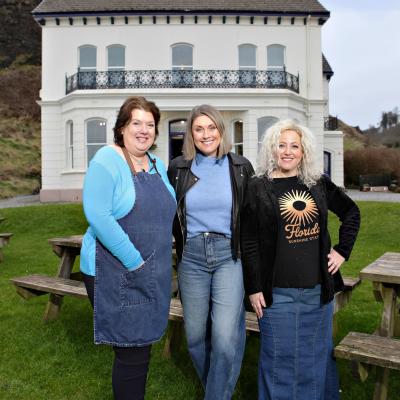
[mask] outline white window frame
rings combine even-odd
[[[171,46],[171,62],[172,70],[193,70],[193,51],[194,47],[192,44],[188,43],[176,43],[172,45]],[[191,49],[191,57],[192,61],[191,65],[187,64],[188,65],[179,64],[181,65],[176,64],[175,66],[174,61],[174,49],[181,46],[185,46]]]
[[[114,44],[107,46],[107,63],[108,71],[123,71],[125,70],[126,58],[126,47],[123,45],[117,44]],[[119,66],[110,66],[110,55],[109,51],[113,48],[122,48],[124,51],[124,64]]]
[[[285,69],[286,61],[286,48],[284,45],[278,44],[270,44],[272,45],[268,45],[266,50],[267,56],[267,69],[270,70],[283,70]],[[281,65],[271,65],[270,66],[268,53],[269,49],[274,48],[274,47],[278,47],[282,49],[283,55],[283,64]]]
[[[97,70],[97,47],[93,45],[83,45],[78,47],[78,65],[79,71],[86,72],[92,72]],[[94,66],[84,67],[81,66],[81,50],[85,49],[86,48],[90,48],[95,50],[95,64]]]
[[[232,140],[232,151],[237,154],[240,155],[243,155],[244,149],[244,145],[243,147],[244,141],[243,122],[241,119],[237,119],[237,120],[232,121],[232,132],[231,136]],[[235,126],[238,122],[239,123],[241,124],[242,134],[242,141],[240,142],[236,142],[235,133]],[[239,146],[241,146],[242,149],[242,153],[240,154],[241,153],[237,151]]]
[[[75,165],[74,164],[74,125],[72,120],[68,120],[66,123],[66,167],[69,169],[74,169]]]
[[[258,151],[260,151],[263,139],[268,128],[272,126],[274,124],[279,121],[279,118],[272,116],[262,116],[264,117],[257,118],[257,135],[258,147]]]
[[[93,146],[100,146],[100,148],[106,145],[107,145],[107,120],[103,118],[99,117],[94,117],[86,120],[85,121],[85,137],[86,161],[86,165],[89,165],[91,158],[89,160],[89,148]],[[103,142],[90,142],[89,144],[88,137],[88,124],[95,121],[98,121],[103,124],[105,124],[105,141]]]
[[[257,64],[257,46],[252,44],[246,43],[242,44],[241,43],[238,47],[238,60],[239,70],[256,70]],[[240,63],[240,59],[241,49],[245,49],[246,48],[250,48],[254,50],[254,64],[252,65],[243,65]]]

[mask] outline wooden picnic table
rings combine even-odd
[[[388,252],[366,267],[360,273],[361,280],[367,280],[372,281],[374,294],[376,300],[383,303],[383,310],[380,324],[375,334],[383,337],[390,338],[396,335],[400,335],[400,324],[398,298],[400,295],[400,253]],[[387,396],[390,368],[380,368],[377,377],[374,395],[374,399],[385,400]]]

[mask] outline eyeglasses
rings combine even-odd
[[[215,133],[216,130],[217,132],[217,127],[214,125],[210,125],[207,127],[197,126],[192,130],[197,134],[203,134],[206,132],[211,133],[211,134]]]
[[[145,121],[136,120],[132,120],[130,123],[134,130],[135,129],[137,131],[142,130],[140,129],[146,128],[150,131],[155,129],[155,124],[154,122],[150,122],[146,123]]]

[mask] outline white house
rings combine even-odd
[[[320,162],[338,185],[343,185],[342,132],[324,130],[324,121],[328,116],[328,82],[333,73],[322,54],[321,43],[321,30],[330,14],[317,0],[226,0],[219,2],[204,0],[147,0],[68,0],[43,0],[33,12],[34,19],[42,26],[42,88],[40,93],[42,116],[42,201],[80,200],[83,180],[88,163],[98,148],[113,141],[113,128],[118,108],[129,95],[141,95],[156,102],[163,113],[155,153],[166,162],[180,153],[188,112],[195,104],[210,103],[221,111],[234,144],[234,151],[241,153],[255,163],[259,144],[267,127],[278,119],[293,118],[312,129],[317,137]]]

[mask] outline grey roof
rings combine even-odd
[[[182,12],[189,13],[214,11],[220,13],[224,12],[251,13],[280,14],[284,13],[291,14],[308,14],[329,16],[329,12],[316,0],[221,0],[217,1],[213,0],[135,0],[43,0],[33,11],[34,15],[64,14],[101,13],[148,13],[152,12],[163,13]]]
[[[326,74],[328,77],[329,80],[334,74],[334,72],[331,67],[324,54],[322,54],[322,62],[323,74]]]

